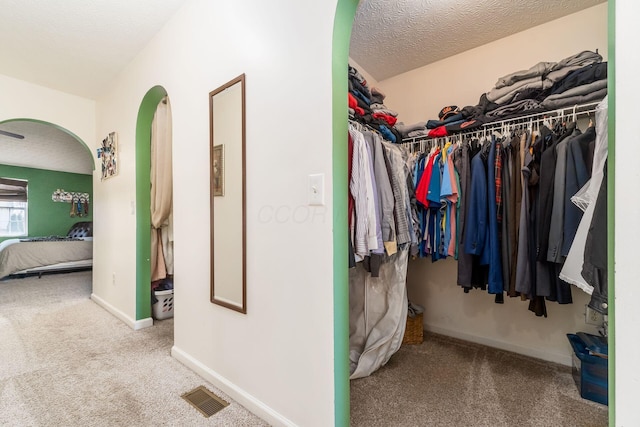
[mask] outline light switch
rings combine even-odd
[[[320,206],[324,205],[324,174],[313,174],[309,176],[309,205],[313,205]]]

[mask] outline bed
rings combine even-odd
[[[12,276],[31,274],[40,274],[48,272],[70,271],[84,269],[90,269],[92,265],[92,253],[93,249],[92,224],[91,220],[74,223],[66,236],[56,236],[36,237],[6,240],[0,243],[0,279]]]

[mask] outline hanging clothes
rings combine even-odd
[[[505,204],[507,214],[507,250],[505,263],[507,270],[504,277],[505,292],[511,297],[519,296],[515,289],[516,279],[516,271],[518,248],[519,223],[521,210],[522,196],[521,151],[520,147],[526,140],[526,133],[521,135],[514,134],[511,139],[505,150],[505,156],[508,160],[507,166],[509,178],[509,185],[507,195],[507,200]]]
[[[467,208],[467,225],[466,236],[464,244],[464,250],[469,254],[475,255],[480,257],[480,264],[485,265],[489,265],[489,255],[487,234],[488,222],[488,211],[486,207],[488,202],[488,195],[485,152],[479,151],[473,158],[471,162],[471,185],[469,198],[470,202]]]
[[[558,154],[557,147],[561,141],[570,137],[576,128],[576,124],[572,122],[567,125],[562,134],[556,135],[547,128],[543,128],[542,140],[546,140],[540,163],[540,198],[538,208],[539,227],[537,231],[536,288],[537,295],[546,297],[550,301],[555,301],[561,304],[567,304],[572,303],[572,298],[570,285],[559,278],[559,269],[556,263],[547,260],[553,211],[554,195]]]
[[[588,183],[587,200],[589,200],[589,204],[580,222],[565,262],[560,274],[562,279],[578,287],[589,294],[593,293],[593,286],[586,282],[582,274],[586,242],[596,206],[597,195],[599,194],[601,185],[604,179],[604,168],[606,163],[608,151],[608,140],[607,136],[608,120],[608,113],[607,106],[608,96],[596,107],[596,121],[595,132],[597,136],[595,143],[595,150],[593,160],[592,176]],[[600,244],[606,244],[606,240]]]
[[[608,315],[608,278],[607,273],[608,269],[607,238],[607,167],[605,163],[604,170],[604,175],[595,204],[593,216],[589,229],[585,246],[584,262],[582,270],[582,276],[589,285],[593,287],[592,297],[589,303],[590,307],[604,315]]]
[[[573,213],[565,214],[567,198],[573,197],[576,187],[591,175],[589,165],[594,163],[592,152],[596,131],[590,128],[583,134],[571,119],[547,121],[535,131],[520,129],[482,137],[476,142],[469,138],[454,144],[447,140],[431,145],[430,150],[416,154],[411,165],[417,210],[417,221],[420,238],[418,256],[431,258],[432,262],[451,257],[458,260],[458,284],[467,292],[474,288],[481,288],[496,296],[495,301],[501,304],[503,293],[529,301],[529,310],[540,316],[547,316],[547,301],[568,304],[572,302],[571,285],[559,277],[564,263],[562,248],[565,240],[573,238],[564,225],[571,223]]]
[[[596,131],[594,127],[589,127],[583,134],[569,141],[567,148],[564,205],[563,242],[561,252],[563,256],[567,256],[582,217],[583,211],[571,201],[571,197],[577,193],[591,177],[591,169],[587,159],[593,156],[589,154],[591,143],[596,140]]]
[[[379,223],[377,223],[373,181],[372,168],[370,164],[371,159],[366,147],[366,143],[362,133],[354,131],[350,131],[354,144],[352,166],[352,177],[349,185],[351,193],[355,201],[355,216],[356,220],[352,224],[353,230],[352,230],[356,261],[361,261],[370,254],[370,251],[379,249],[377,236],[382,234],[378,232]]]
[[[531,215],[534,196],[532,192],[538,180],[537,174],[533,162],[533,155],[529,149],[532,139],[532,135],[528,134],[523,144],[521,141],[521,152],[524,153],[523,159],[522,176],[522,196],[519,227],[518,254],[516,265],[516,292],[528,296],[532,295],[533,270],[531,263],[532,220]]]
[[[489,233],[487,237],[489,249],[489,269],[488,292],[491,294],[502,294],[503,290],[502,268],[501,261],[499,236],[500,220],[498,212],[501,212],[502,200],[501,174],[502,168],[502,159],[501,146],[496,140],[495,136],[492,136],[487,162],[488,180],[487,186],[488,190],[488,217]]]
[[[454,167],[459,173],[460,194],[459,196],[457,238],[458,248],[463,248],[464,243],[467,232],[467,222],[466,209],[470,201],[469,196],[469,189],[471,184],[470,163],[470,159],[471,143],[462,143],[454,152]],[[465,289],[470,289],[473,285],[472,277],[473,267],[473,255],[463,249],[459,249],[457,255],[458,260],[457,271],[457,283]]]
[[[405,330],[408,303],[406,291],[406,276],[409,254],[412,247],[417,249],[417,218],[415,197],[414,178],[408,153],[402,148],[385,142],[377,133],[360,129],[354,125],[349,128],[349,188],[350,202],[349,215],[350,245],[353,249],[353,262],[349,274],[350,310],[350,361],[351,379],[369,375],[387,362],[400,347]]]

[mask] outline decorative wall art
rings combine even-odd
[[[213,147],[213,152],[212,159],[213,157],[212,173],[213,171],[212,186],[213,196],[224,196],[224,179],[225,175],[224,166],[224,145],[220,144]]]
[[[89,202],[90,194],[85,192],[69,192],[62,189],[56,189],[52,194],[52,201],[57,202],[71,203],[74,199],[83,198]]]
[[[52,195],[52,201],[56,202],[71,203],[70,217],[78,216],[79,217],[88,216],[89,212],[90,194],[81,192],[68,192],[63,189],[56,189]]]
[[[107,179],[117,174],[117,135],[115,132],[111,132],[102,142],[102,146],[98,150],[98,158],[101,158],[102,171],[101,180]]]

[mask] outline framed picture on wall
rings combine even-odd
[[[102,160],[101,164],[102,170],[101,180],[104,180],[116,175],[118,170],[117,151],[117,136],[115,132],[112,132],[102,141],[102,145],[99,150],[99,156]]]
[[[224,145],[220,144],[213,147],[213,162],[212,166],[213,170],[213,196],[224,196]]]

